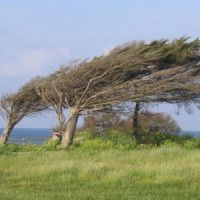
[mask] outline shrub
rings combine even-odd
[[[94,134],[98,134],[103,135],[107,133],[108,133],[109,129],[113,129],[131,134],[132,132],[133,134],[133,116],[128,116],[124,119],[125,118],[122,119],[119,114],[113,113],[94,113],[96,114],[91,114],[85,117],[83,126],[82,126],[81,130],[90,130]],[[180,131],[181,130],[180,128],[174,119],[169,115],[160,112],[156,113],[148,111],[143,112],[145,111],[139,113],[138,120],[138,129],[143,136],[146,133],[162,132],[163,133],[176,133]]]
[[[167,147],[171,147],[169,148],[174,147],[180,147],[180,144],[179,144],[175,142],[170,140],[167,140],[163,142],[162,146]]]
[[[143,135],[142,139],[142,143],[147,144],[153,144],[158,146],[162,144],[166,141],[169,141],[174,142],[178,144],[182,144],[183,142],[187,140],[191,140],[194,139],[193,136],[189,135],[182,135],[167,133],[158,132],[154,132],[152,133],[147,133]]]
[[[114,130],[103,136],[92,135],[94,136],[92,137],[90,132],[88,133],[90,136],[91,137],[86,139],[88,140],[84,140],[80,145],[80,148],[86,150],[100,150],[100,151],[104,150],[113,149],[124,150],[128,150],[136,148],[137,144],[135,140],[134,140],[128,136]],[[84,133],[87,134],[87,132]]]
[[[41,147],[42,150],[45,151],[54,151],[59,149],[59,147],[60,141],[58,140],[54,140],[54,141],[50,139],[46,141]]]
[[[160,112],[155,112],[144,111],[146,112],[141,112],[139,116],[139,129],[140,127],[141,131],[146,130],[148,130],[148,132],[154,132],[171,133],[177,133],[181,130],[177,123],[176,122],[170,115]]]
[[[84,123],[81,129],[84,130],[86,129],[89,130],[95,134],[100,134],[100,135],[105,133],[105,130],[111,128],[115,126],[118,126],[120,122],[120,115],[115,113],[108,113],[98,112],[100,113],[90,114],[84,118]]]
[[[160,132],[148,133],[147,131],[147,133],[143,135],[142,139],[142,143],[147,144],[151,144],[160,145],[165,141],[167,140],[174,141],[176,136],[173,134],[165,134]]]
[[[129,135],[127,135],[116,130],[113,130],[109,132],[106,136],[107,139],[111,141],[116,145],[121,146],[119,145],[123,146],[123,145],[130,149],[135,148],[137,144],[136,140]]]
[[[182,146],[187,149],[191,149],[200,148],[200,140],[198,139],[190,139],[192,140],[187,140],[183,142]]]

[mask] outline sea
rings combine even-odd
[[[42,144],[52,136],[52,133],[50,129],[40,128],[14,128],[9,139],[8,143],[21,144]],[[200,131],[193,131],[185,130],[178,133],[178,134],[182,135],[187,134],[191,135],[195,137],[200,137]],[[0,134],[3,130],[3,128],[0,128]]]
[[[43,143],[51,137],[52,133],[50,129],[40,128],[14,128],[12,132],[11,133],[10,137],[8,141],[8,143],[21,144],[41,144]],[[0,128],[0,134],[3,130],[3,128]]]
[[[192,136],[197,138],[200,137],[200,131],[191,131],[187,130],[189,131],[183,130],[181,131],[177,134],[183,135],[187,135],[185,134],[189,135],[193,135]]]

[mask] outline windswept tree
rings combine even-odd
[[[23,87],[19,89],[19,91],[14,94],[10,95],[4,95],[1,99],[1,114],[4,119],[5,119],[6,123],[5,127],[2,133],[0,138],[0,142],[1,144],[5,144],[9,138],[10,134],[14,127],[22,118],[26,116],[30,116],[34,115],[43,110],[47,109],[46,105],[44,105],[41,98],[35,93],[35,89],[34,89],[36,85],[40,80],[40,78],[35,78],[37,79],[32,80],[24,86]]]
[[[90,61],[81,63],[74,67],[67,70],[63,69],[59,71],[60,75],[59,79],[59,83],[55,89],[64,94],[63,103],[64,107],[68,108],[69,112],[69,117],[66,126],[66,130],[63,135],[62,142],[61,142],[64,149],[72,143],[78,118],[80,114],[104,109],[107,106],[130,100],[136,102],[147,102],[168,101],[173,102],[190,100],[196,98],[199,90],[199,45],[199,40],[188,42],[187,39],[182,38],[171,42],[163,40],[155,41],[148,44],[142,43],[131,43],[122,47],[117,48],[111,51],[109,55],[97,57]],[[187,94],[193,94],[190,96]]]
[[[67,65],[60,66],[62,68],[54,73],[42,78],[39,82],[40,83],[36,84],[34,89],[36,93],[42,100],[44,105],[50,110],[54,111],[56,115],[57,119],[57,124],[55,128],[54,126],[54,131],[59,132],[61,137],[63,132],[66,128],[66,123],[67,119],[66,115],[67,115],[66,111],[68,108],[68,106],[65,101],[65,93],[62,87],[63,87],[62,83],[63,74],[68,73],[71,69],[72,68],[76,66],[79,62],[78,60],[74,60]]]
[[[127,105],[131,107],[133,115],[132,119],[133,135],[139,142],[141,137],[139,132],[138,121],[139,112],[143,104],[152,103],[166,103],[175,104],[179,107],[183,107],[187,109],[191,104],[195,104],[199,108],[200,99],[199,96],[200,92],[199,88],[199,54],[200,56],[199,47],[199,39],[189,42],[188,43],[187,38],[182,38],[174,41],[169,46],[165,41],[163,44],[168,46],[167,49],[172,49],[168,52],[175,52],[175,55],[166,52],[167,57],[164,59],[163,66],[161,66],[165,68],[166,64],[174,64],[167,70],[163,71],[163,72],[159,72],[159,76],[155,79],[154,83],[149,83],[150,88],[147,90],[151,92],[153,87],[155,89],[153,95],[147,95],[147,93],[141,98],[136,99],[138,100],[133,99],[133,101],[126,102],[125,107],[122,103],[119,107],[115,107],[119,112],[124,112],[124,108],[127,112]],[[161,44],[156,41],[153,43]],[[166,77],[166,72],[169,73]],[[164,71],[164,77],[162,75]],[[129,108],[128,112],[130,112]]]
[[[70,66],[59,70],[40,82],[43,86],[31,84],[31,88],[30,99],[26,95],[25,89],[21,89],[16,95],[17,98],[11,98],[15,103],[10,104],[7,109],[7,104],[2,106],[7,113],[13,113],[14,110],[23,113],[16,118],[20,120],[23,117],[40,111],[52,106],[58,112],[62,113],[63,109],[68,109],[69,115],[67,122],[64,117],[59,120],[66,128],[63,134],[61,144],[63,148],[68,147],[73,141],[75,131],[78,118],[81,114],[91,112],[103,110],[109,106],[128,101],[139,102],[156,102],[160,101],[178,102],[182,102],[198,100],[199,94],[199,50],[200,44],[199,40],[187,41],[185,37],[171,42],[164,40],[154,41],[148,44],[141,42],[130,43],[114,49],[107,55],[96,57],[89,61],[80,62],[76,65]],[[11,123],[18,122],[18,120],[15,120]],[[11,117],[7,117],[9,122]],[[6,134],[2,134],[4,139]],[[16,108],[13,109],[14,104]]]
[[[35,91],[37,95],[41,98],[43,102],[49,109],[54,111],[56,114],[58,122],[57,127],[58,130],[62,132],[65,128],[66,117],[64,112],[65,110],[64,103],[64,94],[63,92],[58,90],[59,79],[60,77],[60,73],[57,73],[53,74],[43,78],[39,83],[40,84],[35,85]]]

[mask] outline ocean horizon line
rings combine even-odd
[[[16,127],[12,130],[17,129],[40,129],[51,130],[51,128],[45,127],[47,128],[41,127],[43,128],[37,127],[38,128],[30,127]],[[186,130],[182,129],[180,132],[180,133],[183,132],[200,132],[200,130]],[[4,127],[0,127],[0,129],[4,129]]]

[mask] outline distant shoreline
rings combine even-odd
[[[50,128],[14,128],[11,135],[10,139],[28,138],[32,138],[43,137],[50,137],[52,133]],[[200,131],[183,130],[179,133],[177,133],[181,135],[185,134],[189,134],[195,137],[200,137]],[[3,128],[0,128],[0,133],[2,132]]]

